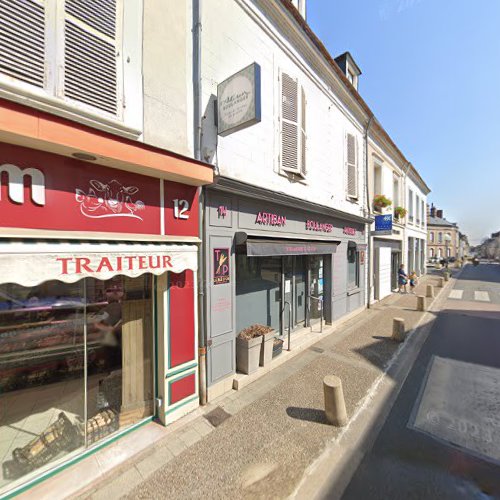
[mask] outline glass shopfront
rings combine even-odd
[[[236,254],[236,320],[237,332],[253,324],[261,324],[270,326],[282,335],[288,332],[289,327],[293,330],[307,326],[323,318],[324,284],[324,255],[304,255],[284,256],[250,257],[244,254]]]
[[[0,492],[18,479],[53,465],[62,459],[89,447],[116,431],[152,415],[154,410],[153,290],[152,275],[146,274],[135,278],[116,276],[106,281],[86,277],[75,283],[48,281],[34,287],[25,287],[15,284],[0,284],[0,459],[1,463]]]

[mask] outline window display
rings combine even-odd
[[[152,277],[146,274],[136,278],[117,276],[107,281],[86,278],[71,284],[48,280],[37,287],[28,288],[13,284],[0,284],[0,460],[2,464],[0,491],[11,482],[33,471],[53,464],[72,453],[80,451],[119,429],[153,414],[153,360]]]

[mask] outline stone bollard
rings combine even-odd
[[[444,276],[444,281],[449,281],[449,278],[450,274],[446,272],[443,276]]]
[[[438,286],[439,288],[443,288],[444,287],[444,283],[445,279],[444,277],[439,277],[438,280]]]
[[[435,297],[434,296],[434,289],[433,285],[427,285],[426,290],[426,297],[431,298]]]
[[[394,318],[393,321],[393,326],[392,339],[398,342],[403,342],[405,339],[405,326],[404,319],[402,318]]]
[[[425,311],[426,307],[426,297],[421,295],[420,295],[418,296],[417,297],[417,311]]]
[[[333,375],[329,375],[324,378],[323,383],[324,392],[325,410],[326,418],[330,424],[341,427],[346,425],[348,420],[341,381],[339,377]]]

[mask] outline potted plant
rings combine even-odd
[[[379,211],[392,205],[392,201],[384,195],[376,195],[373,200],[373,205],[375,210]]]
[[[236,339],[236,352],[237,370],[246,374],[250,374],[254,372],[258,369],[259,365],[263,365],[272,359],[273,340],[275,335],[274,330],[268,326],[255,324],[246,328],[239,333]]]
[[[394,209],[394,214],[396,218],[397,219],[399,220],[404,218],[407,215],[408,211],[403,207],[399,206]]]

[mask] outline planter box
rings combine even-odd
[[[272,360],[273,354],[273,343],[275,336],[276,332],[274,330],[262,336],[262,341],[259,362],[260,366],[264,366],[268,364]]]
[[[250,374],[258,370],[260,354],[263,342],[261,336],[248,340],[242,339],[239,337],[236,338],[236,358],[237,370],[245,374]]]
[[[283,348],[284,340],[276,338],[273,341],[273,345],[272,356],[273,358],[276,357],[282,353]]]

